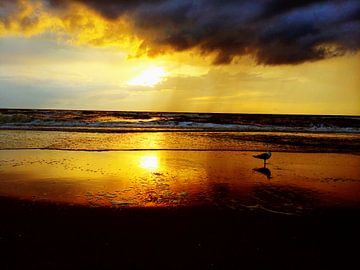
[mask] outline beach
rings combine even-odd
[[[0,0],[0,270],[111,270],[170,270],[335,269],[359,269],[360,216],[360,0],[319,1],[277,1],[107,0]]]
[[[30,122],[4,123],[0,128],[0,243],[3,269],[71,269],[76,268],[119,269],[227,269],[276,267],[284,269],[319,269],[336,266],[345,270],[358,260],[355,247],[359,243],[360,197],[360,136],[354,123],[352,132],[319,132],[312,132],[306,127],[298,131],[282,126],[285,131],[273,130],[241,130],[243,126],[230,127],[196,126],[196,121],[203,121],[204,116],[191,116],[194,123],[191,128],[167,126],[160,121],[160,127],[154,127],[154,123],[142,122],[146,117],[138,112],[134,117],[140,127],[129,126],[124,122],[115,127],[102,122],[102,128],[89,126],[87,122],[74,122],[72,118],[65,126],[64,121],[39,122],[31,116]],[[272,155],[265,166],[262,160],[252,157],[265,151],[271,151]],[[75,113],[61,112],[59,116],[67,118]],[[299,125],[305,126],[304,119]],[[287,121],[293,121],[290,115]]]
[[[149,269],[223,269],[256,268],[269,266],[290,269],[311,269],[335,266],[347,268],[358,259],[355,247],[359,242],[360,198],[359,155],[332,153],[297,153],[275,152],[264,170],[262,161],[251,157],[257,152],[227,151],[68,151],[61,150],[2,150],[1,155],[0,182],[0,241],[4,269],[67,269],[93,267],[100,269]]]

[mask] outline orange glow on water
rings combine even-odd
[[[202,151],[137,151],[81,152],[42,150],[2,150],[1,154],[0,167],[0,195],[25,199],[87,205],[116,207],[131,206],[141,207],[152,206],[180,206],[200,204],[212,204],[239,207],[247,205],[267,204],[272,207],[281,209],[285,206],[294,210],[325,204],[358,204],[360,196],[360,177],[358,169],[360,162],[359,156],[347,154],[274,153],[268,165],[271,178],[255,168],[261,167],[262,163],[252,157],[252,152]]]

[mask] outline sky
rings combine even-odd
[[[310,1],[261,0],[257,1],[213,0],[132,0],[0,0],[0,108],[34,108],[145,111],[168,111],[297,114],[333,114],[360,115],[360,0]]]

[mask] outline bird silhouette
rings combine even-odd
[[[266,167],[266,160],[270,158],[272,154],[271,153],[270,151],[257,155],[255,155],[252,157],[264,160],[264,167]]]

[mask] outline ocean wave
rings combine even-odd
[[[151,131],[178,131],[201,130],[216,131],[220,130],[229,131],[292,132],[347,133],[360,133],[360,117],[352,116],[318,116],[296,115],[267,115],[245,114],[175,113],[145,112],[124,112],[102,111],[76,111],[54,110],[0,110],[0,129],[23,129],[46,130],[101,132]]]
[[[27,123],[31,122],[32,118],[28,116],[23,114],[4,114],[0,113],[0,124],[10,124],[23,123]]]
[[[23,130],[52,130],[57,131],[80,132],[150,132],[159,131],[163,132],[180,131],[233,131],[237,131],[282,132],[303,132],[326,133],[360,133],[360,128],[346,127],[323,126],[297,127],[275,126],[240,125],[232,124],[219,124],[207,123],[185,122],[174,122],[170,121],[166,122],[137,122],[133,123],[119,122],[60,122],[52,121],[44,122],[36,120],[31,122],[4,123],[0,124],[0,129]]]

